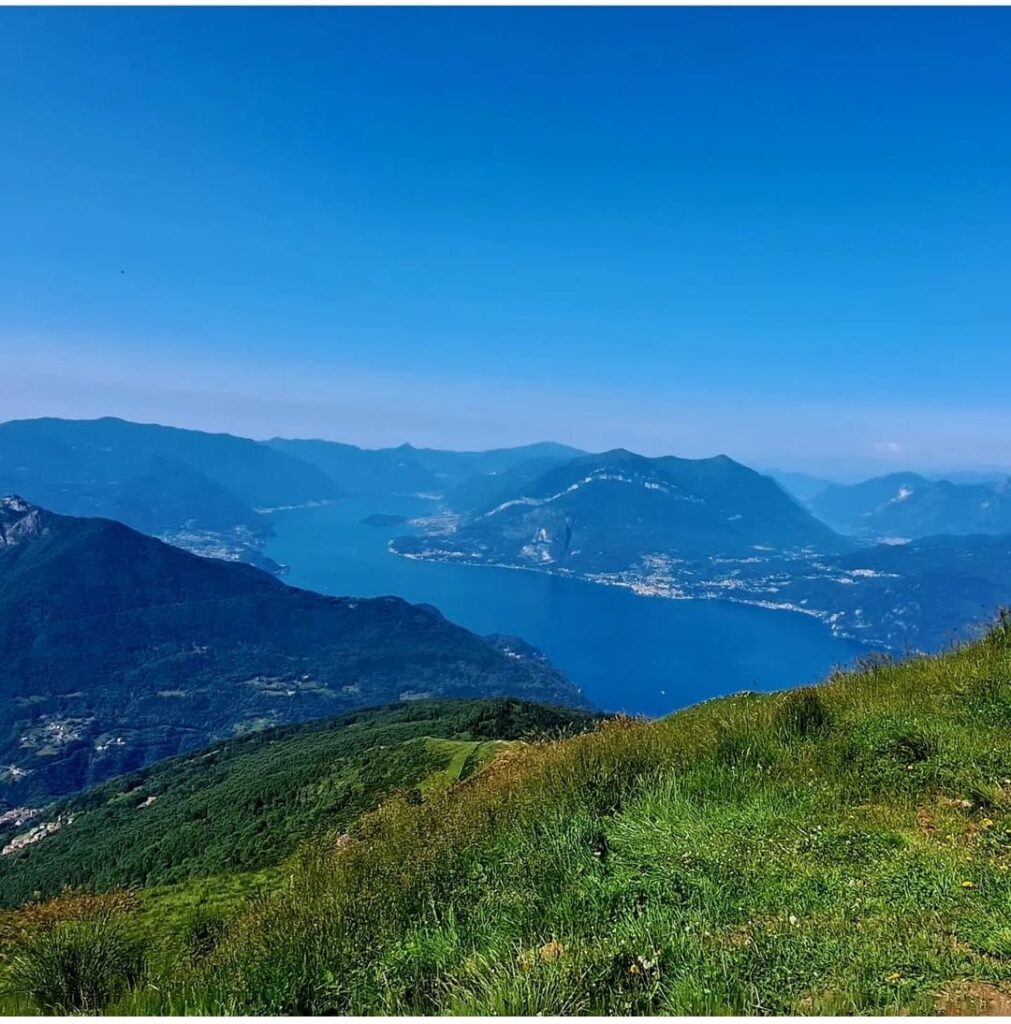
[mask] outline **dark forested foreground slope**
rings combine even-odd
[[[250,566],[196,557],[108,520],[59,517],[14,498],[0,500],[0,662],[3,666],[0,724],[0,812],[19,804],[33,804],[225,737],[271,725],[331,716],[344,710],[398,700],[505,695],[585,707],[583,698],[541,655],[523,643],[499,637],[483,639],[446,621],[435,609],[392,597],[373,599],[332,598],[293,588]]]
[[[280,888],[238,910],[223,929],[191,929],[189,944],[169,957],[140,894],[99,910],[82,896],[16,913],[5,977],[22,1000],[49,998],[38,979],[60,978],[52,951],[80,948],[97,935],[118,949],[144,935],[130,973],[111,957],[102,969],[107,995],[94,1003],[116,1012],[229,1013],[684,1014],[1001,1012],[1011,995],[1011,624],[1004,620],[984,640],[941,656],[869,667],[806,690],[712,700],[656,723],[618,718],[586,734],[551,742],[512,745],[462,783],[392,798],[335,842],[310,839],[287,865]],[[53,924],[61,912],[90,920]]]
[[[25,811],[0,826],[0,906],[15,906],[33,898],[56,896],[66,885],[100,892],[124,886],[162,885],[229,872],[255,871],[278,863],[300,842],[341,832],[393,790],[415,787],[416,795],[469,776],[507,741],[527,740],[590,728],[598,718],[588,712],[505,699],[420,701],[352,712],[334,719],[288,726],[245,736],[123,776],[29,815]]]

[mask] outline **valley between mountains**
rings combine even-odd
[[[86,421],[40,419],[0,423],[0,493],[15,493],[59,514],[109,517],[201,555],[244,561],[281,574],[286,568],[267,555],[275,510],[324,505],[354,497],[372,502],[371,515],[382,520],[394,498],[420,496],[430,507],[390,544],[391,553],[411,559],[522,568],[625,589],[645,597],[730,602],[812,617],[833,634],[867,650],[931,651],[972,635],[1011,594],[1011,526],[1006,478],[957,483],[906,473],[839,485],[790,474],[761,474],[723,455],[709,459],[649,458],[620,449],[595,455],[550,442],[475,453],[401,447],[372,450],[330,441],[274,439],[265,442],[113,419]]]
[[[43,419],[0,424],[0,487],[20,490],[0,502],[0,650],[5,666],[5,699],[0,716],[0,811],[13,812],[228,737],[393,701],[507,696],[585,709],[588,698],[539,651],[518,637],[489,631],[483,638],[448,621],[430,604],[385,597],[328,596],[283,584],[277,563],[265,554],[278,510],[321,507],[354,499],[373,508],[360,528],[391,531],[389,559],[500,566],[620,588],[643,597],[750,605],[809,618],[868,653],[933,651],[971,637],[1011,595],[1011,535],[1005,529],[1006,483],[939,483],[909,474],[853,486],[817,484],[802,502],[772,478],[723,456],[707,459],[649,458],[620,449],[595,455],[552,443],[482,452],[449,452],[411,448],[368,450],[327,441],[254,440],[111,419],[80,421]],[[404,524],[384,507],[405,494],[425,504],[430,511]],[[605,693],[602,707],[623,705]]]

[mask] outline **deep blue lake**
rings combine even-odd
[[[285,582],[332,595],[375,596],[392,594],[437,606],[446,617],[480,634],[501,633],[519,636],[539,648],[600,708],[656,716],[707,698],[743,690],[770,690],[819,680],[834,666],[848,663],[858,653],[855,645],[834,638],[824,625],[808,616],[712,601],[681,601],[637,596],[626,590],[519,570],[411,561],[388,552],[387,540],[409,531],[405,526],[380,527],[364,525],[360,520],[373,512],[416,516],[433,508],[419,499],[353,499],[322,507],[273,513],[271,519],[276,534],[265,553],[291,568]]]

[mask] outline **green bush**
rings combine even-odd
[[[98,1012],[121,996],[139,980],[143,969],[142,947],[136,939],[128,935],[121,923],[108,918],[66,922],[53,927],[38,930],[16,943],[8,958],[7,985],[13,991],[30,999],[41,1013],[61,1015]]]
[[[227,916],[220,911],[201,906],[194,909],[185,921],[183,939],[187,950],[192,958],[196,960],[202,959],[212,952],[224,935],[227,925]]]
[[[734,723],[727,725],[722,725],[718,728],[712,755],[713,761],[718,765],[730,766],[739,770],[752,769],[762,765],[769,766],[778,760],[781,750],[776,744],[772,735],[765,729],[744,723]]]
[[[833,720],[831,712],[822,696],[815,689],[807,688],[795,691],[789,694],[778,707],[774,716],[774,725],[785,741],[822,737],[832,730]]]

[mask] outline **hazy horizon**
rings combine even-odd
[[[698,457],[724,452],[748,464],[847,479],[905,469],[935,472],[1011,466],[1009,222],[1011,199],[1011,12],[1005,9],[345,9],[7,9],[0,12],[0,309],[0,418],[111,415],[252,436],[316,436],[359,444],[481,449],[551,439],[596,451],[613,448]]]
[[[141,416],[132,417],[111,413],[100,413],[78,416],[68,416],[50,412],[41,412],[33,416],[12,416],[0,422],[29,419],[92,420],[111,418],[144,425],[153,425],[205,432],[227,434],[259,441],[268,441],[275,438],[324,441],[350,444],[368,450],[400,447],[406,445],[416,448],[464,452],[486,451],[493,448],[516,448],[542,443],[567,444],[591,454],[617,449],[624,449],[649,457],[672,455],[685,458],[704,458],[726,455],[763,473],[779,473],[822,478],[831,482],[854,483],[875,476],[904,471],[919,472],[930,478],[941,479],[947,474],[953,477],[993,476],[1006,475],[1011,479],[1011,465],[977,463],[955,464],[939,467],[917,466],[909,462],[876,470],[863,471],[858,468],[845,469],[828,461],[826,469],[781,464],[760,457],[756,460],[745,459],[728,450],[715,450],[699,454],[667,449],[644,450],[619,442],[598,447],[589,447],[550,436],[537,436],[486,446],[470,446],[465,442],[436,445],[423,443],[407,437],[387,443],[366,443],[346,435],[330,435],[322,433],[263,433]]]

